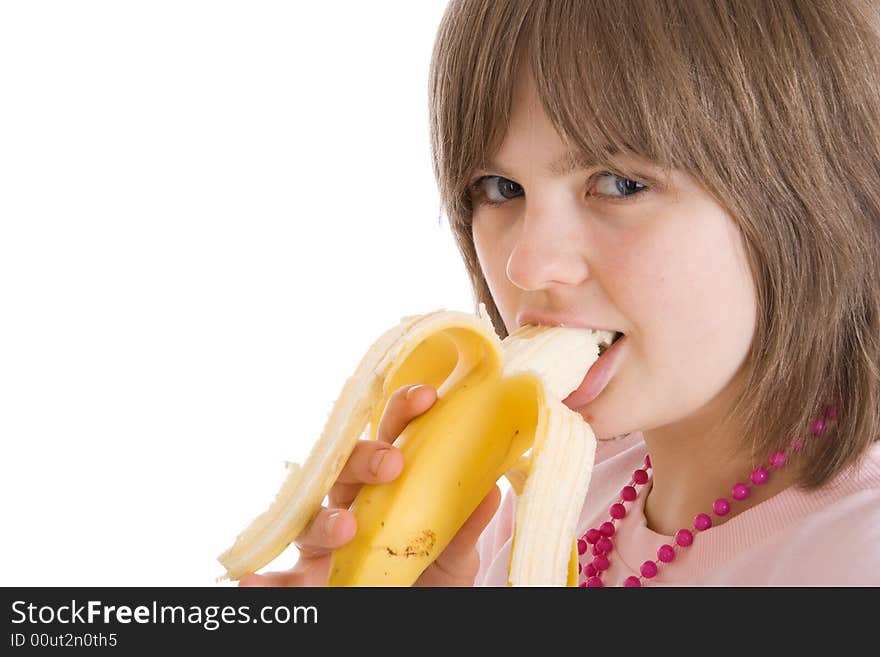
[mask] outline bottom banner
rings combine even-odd
[[[449,646],[472,648],[481,642],[498,648],[506,644],[521,648],[533,640],[548,652],[562,651],[572,639],[581,642],[591,634],[638,641],[657,632],[663,637],[688,636],[701,627],[707,631],[738,619],[748,610],[749,637],[759,636],[763,629],[773,636],[778,628],[778,609],[797,612],[798,626],[831,629],[831,610],[848,607],[846,622],[852,630],[856,591],[839,590],[745,589],[588,590],[584,589],[384,589],[372,588],[332,589],[232,588],[57,588],[1,588],[5,632],[3,654],[41,650],[107,651],[125,655],[160,650],[242,650],[251,651],[262,646],[293,648],[307,646],[335,654],[340,648],[380,649],[385,653],[410,652]]]

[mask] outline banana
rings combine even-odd
[[[444,310],[406,317],[374,341],[337,398],[322,432],[302,466],[291,464],[282,486],[268,510],[252,521],[217,559],[227,571],[220,579],[237,580],[272,561],[305,529],[339,475],[358,440],[365,435],[375,440],[382,412],[392,392],[405,384],[426,383],[436,388],[438,399],[429,410],[409,423],[395,442],[404,455],[404,468],[398,479],[382,485],[364,485],[351,507],[359,528],[353,540],[332,552],[328,584],[332,586],[410,586],[439,555],[501,475],[507,477],[519,498],[507,578],[511,586],[573,586],[577,577],[576,524],[589,484],[597,444],[590,425],[561,402],[579,383],[600,352],[600,345],[610,346],[612,333],[581,328],[525,326],[500,341],[482,304],[478,315]]]

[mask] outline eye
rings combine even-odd
[[[593,188],[598,195],[612,197],[625,197],[634,195],[647,189],[646,185],[625,177],[610,173],[602,173],[595,178],[596,182]]]
[[[496,206],[523,195],[524,193],[522,186],[515,182],[500,176],[483,176],[475,181],[471,187],[474,199],[478,203],[492,206]]]

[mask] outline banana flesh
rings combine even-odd
[[[292,465],[272,505],[237,536],[234,545],[217,558],[232,581],[258,570],[280,554],[307,526],[340,473],[357,442],[364,434],[375,439],[385,403],[397,387],[423,382],[437,388],[438,398],[432,409],[410,422],[395,443],[405,455],[402,475],[387,484],[363,487],[352,506],[359,527],[354,539],[332,553],[329,586],[409,586],[431,565],[500,476],[506,475],[519,497],[508,577],[513,586],[562,586],[576,580],[575,526],[590,482],[596,441],[587,422],[560,402],[576,387],[599,354],[599,344],[609,345],[613,336],[607,332],[576,328],[526,326],[500,341],[483,307],[478,315],[443,310],[404,318],[372,344],[333,406],[321,435],[302,466]]]

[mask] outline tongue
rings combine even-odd
[[[576,408],[585,405],[597,397],[608,383],[610,379],[612,361],[606,356],[613,346],[607,349],[590,367],[577,389],[567,396],[563,401],[570,408]],[[613,362],[613,353],[610,358]]]

